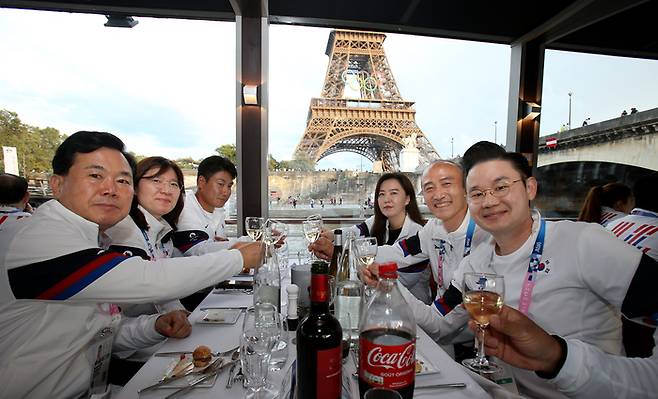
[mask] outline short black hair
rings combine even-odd
[[[234,164],[228,159],[217,155],[213,155],[202,160],[198,168],[197,174],[197,178],[203,176],[207,181],[215,174],[222,171],[225,171],[231,175],[234,180],[237,176],[237,170]]]
[[[8,205],[15,204],[23,200],[28,189],[28,181],[24,178],[13,174],[3,173],[0,176],[0,205]]]
[[[528,160],[523,154],[516,152],[507,152],[500,146],[490,142],[482,141],[477,143],[467,150],[462,160],[464,167],[464,180],[472,168],[478,164],[493,160],[508,161],[512,166],[521,176],[524,182],[527,178],[532,177],[532,168]]]
[[[654,172],[642,177],[635,182],[633,190],[634,194],[636,207],[655,212],[658,212],[658,172]]]
[[[78,131],[65,139],[57,149],[52,161],[53,173],[59,175],[66,175],[73,164],[76,153],[90,153],[104,147],[114,149],[122,153],[128,162],[134,176],[136,164],[134,158],[130,154],[126,152],[124,143],[117,137],[112,134],[106,132],[84,131]]]
[[[490,159],[494,159],[494,157],[499,156],[506,153],[506,150],[501,146],[492,142],[486,141],[480,141],[469,147],[461,158],[461,162],[464,172],[464,180],[470,169],[483,158]]]

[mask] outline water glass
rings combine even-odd
[[[281,318],[275,307],[268,303],[258,303],[246,310],[243,326],[243,331],[254,328],[260,330],[267,331],[274,341],[271,351],[270,359],[268,360],[271,370],[279,370],[287,361],[289,349],[288,335],[285,328],[285,322],[282,322]]]
[[[276,341],[271,334],[271,330],[253,327],[242,332],[240,349],[241,347],[240,359],[243,372],[245,379],[245,385],[248,389],[247,396],[249,398],[265,397],[267,392],[267,377],[272,349]]]

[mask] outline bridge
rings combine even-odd
[[[658,170],[658,107],[650,110],[644,111],[546,136],[540,137],[539,142],[538,167],[570,162],[605,162],[633,166],[653,170]],[[551,138],[558,142],[551,143]]]

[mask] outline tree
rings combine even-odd
[[[268,170],[271,171],[277,170],[280,169],[280,163],[270,154],[268,154]]]
[[[16,113],[6,110],[0,110],[0,145],[16,147],[17,149],[19,168],[23,176],[28,177],[41,173],[48,173],[52,172],[51,162],[56,149],[67,136],[62,134],[56,129],[51,127],[41,128],[30,126],[22,123],[20,119]]]
[[[228,159],[235,164],[237,163],[237,158],[236,145],[234,144],[225,144],[221,146],[215,149],[215,150],[219,155],[224,157]]]

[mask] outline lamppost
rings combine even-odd
[[[494,121],[494,143],[497,144],[497,121]]]
[[[451,158],[454,158],[454,137],[451,137]]]
[[[569,93],[569,130],[571,130],[571,95],[574,93],[570,92]]]

